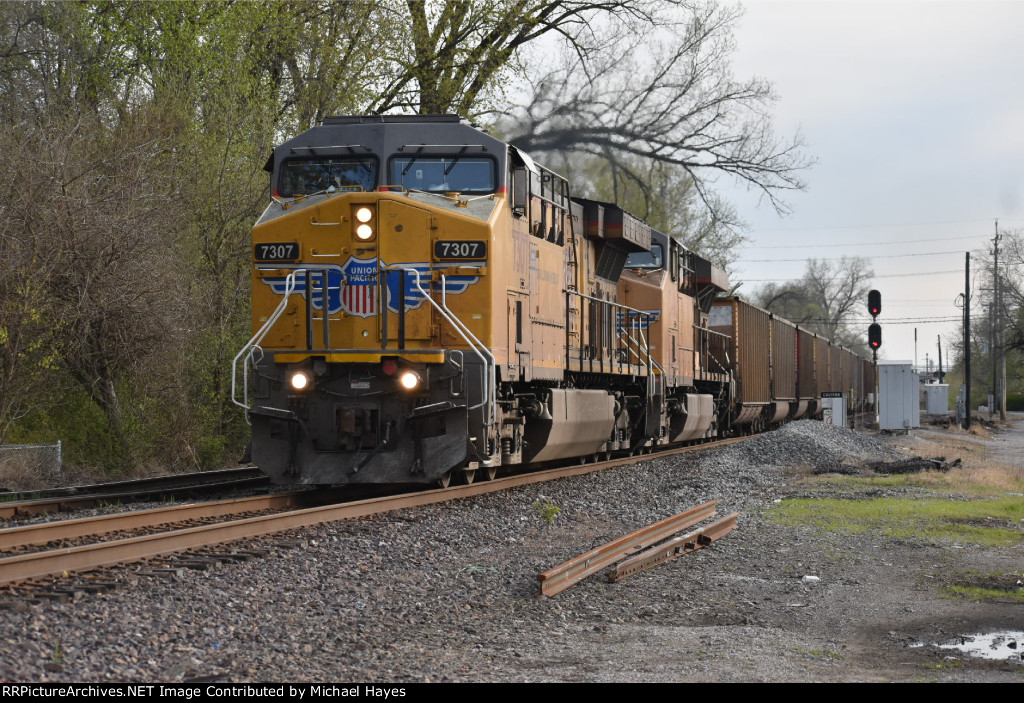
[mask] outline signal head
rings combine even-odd
[[[873,318],[880,314],[881,310],[881,293],[877,290],[870,290],[868,296],[868,309]]]
[[[870,347],[874,350],[876,350],[880,347],[882,342],[881,337],[881,326],[873,322],[868,329],[868,342]]]

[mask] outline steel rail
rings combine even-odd
[[[97,536],[123,531],[249,512],[297,507],[304,496],[305,492],[266,495],[201,503],[184,504],[139,511],[57,521],[0,529],[0,550],[4,550],[67,539],[76,539],[89,536]]]
[[[101,502],[112,502],[177,492],[188,493],[209,492],[263,486],[270,480],[265,476],[217,482],[185,485],[176,488],[164,487],[142,488],[113,493],[95,493],[83,495],[68,495],[0,503],[0,519],[9,519],[22,515],[35,515],[60,512],[78,508],[88,507]]]
[[[604,544],[541,574],[537,577],[540,582],[540,594],[548,596],[555,595],[593,574],[613,564],[638,549],[643,549],[662,541],[670,536],[707,519],[715,514],[714,507],[718,501],[711,501],[693,507]]]
[[[210,525],[181,529],[138,537],[9,557],[0,559],[0,585],[131,562],[202,547],[335,521],[364,517],[402,508],[417,507],[496,492],[509,488],[540,483],[557,478],[571,477],[637,462],[656,456],[664,456],[723,446],[748,439],[742,437],[677,448],[651,455],[635,456],[502,478],[469,485],[297,510],[281,514],[253,517]]]
[[[738,513],[732,513],[708,525],[685,535],[671,539],[666,542],[627,559],[617,565],[615,571],[610,574],[610,580],[616,582],[654,566],[671,560],[690,552],[700,549],[727,534],[737,527]]]
[[[138,479],[130,479],[75,486],[34,490],[0,492],[0,500],[17,499],[28,494],[34,495],[36,499],[69,496],[80,496],[107,493],[124,492],[147,489],[158,490],[162,487],[168,489],[191,485],[201,486],[206,484],[222,482],[226,479],[239,480],[246,478],[257,478],[265,476],[257,467],[244,467],[189,473],[164,475]]]

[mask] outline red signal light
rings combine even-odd
[[[877,290],[870,290],[868,296],[868,309],[873,318],[880,314],[881,310],[881,293]]]
[[[882,342],[881,337],[881,327],[877,324],[870,324],[868,331],[868,341],[869,345],[872,349],[876,350],[880,347]]]

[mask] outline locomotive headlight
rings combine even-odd
[[[310,378],[304,371],[299,371],[292,374],[290,378],[290,384],[293,389],[299,391],[307,389],[310,384]]]
[[[408,390],[413,390],[419,386],[421,382],[420,377],[415,372],[407,371],[400,376],[399,381],[402,387]]]
[[[356,219],[361,223],[368,223],[373,217],[373,212],[371,208],[367,207],[361,207],[356,210],[355,215]]]
[[[373,235],[373,228],[368,224],[361,224],[357,226],[355,232],[357,238],[364,241],[371,239]]]

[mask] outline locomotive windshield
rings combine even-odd
[[[437,192],[487,193],[495,192],[495,161],[486,157],[451,156],[445,157],[410,156],[412,157],[396,157],[391,160],[389,185],[397,185],[407,189]]]
[[[627,268],[643,268],[658,269],[663,268],[663,249],[660,244],[654,243],[650,252],[636,252],[629,254],[625,266]]]
[[[281,167],[278,191],[281,196],[288,197],[295,195],[317,193],[325,190],[331,186],[337,188],[357,186],[368,192],[376,188],[378,166],[377,159],[370,157],[328,157],[326,158],[311,158],[289,159]]]

